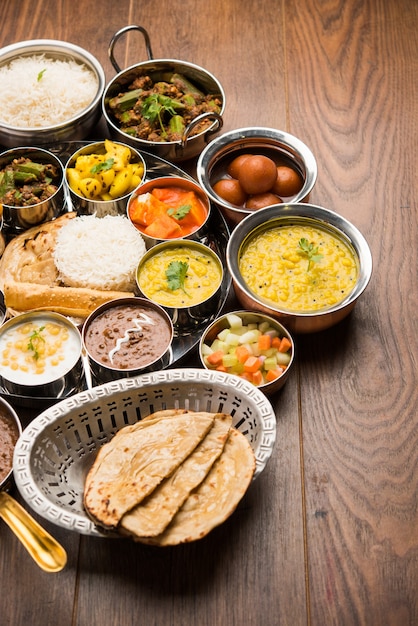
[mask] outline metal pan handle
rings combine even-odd
[[[118,74],[122,69],[117,62],[115,58],[114,51],[115,46],[118,40],[127,32],[135,30],[141,32],[144,38],[148,57],[148,60],[153,60],[153,56],[150,39],[148,33],[144,27],[137,25],[129,25],[117,31],[113,36],[109,44],[108,51],[108,55],[111,62],[113,66]]]
[[[223,119],[221,115],[215,112],[207,112],[203,113],[192,120],[186,127],[183,133],[180,143],[176,148],[180,154],[184,151],[187,142],[190,134],[194,127],[202,121],[206,119],[213,119],[216,123],[214,127],[207,130],[205,134],[205,139],[206,143],[208,143],[212,135],[217,132],[222,128],[223,124]]]

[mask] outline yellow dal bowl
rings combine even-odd
[[[244,219],[232,233],[227,249],[227,262],[238,300],[245,309],[263,312],[280,320],[289,330],[299,333],[315,332],[332,326],[348,315],[367,286],[371,277],[372,259],[369,247],[362,234],[347,220],[333,211],[314,205],[300,203],[284,205],[276,205],[262,209]],[[312,244],[314,254],[321,258],[312,261],[308,270],[309,257],[299,246],[300,239],[305,239],[308,246]],[[289,241],[275,236],[282,230],[287,229]],[[257,238],[261,238],[262,244],[257,249]]]

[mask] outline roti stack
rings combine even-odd
[[[181,410],[167,410],[155,413],[134,425],[122,428],[112,440],[101,448],[86,478],[84,494],[84,505],[87,512],[96,524],[104,529],[115,530],[140,542],[162,546],[175,545],[196,540],[206,535],[230,516],[246,492],[255,471],[255,455],[245,436],[232,427],[231,415]]]

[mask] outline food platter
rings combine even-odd
[[[214,315],[219,314],[226,303],[231,284],[231,278],[226,268],[225,252],[229,238],[229,230],[225,220],[216,207],[212,206],[208,230],[200,240],[218,254],[224,267],[224,274],[221,287],[221,293]],[[83,357],[83,374],[76,388],[63,390],[62,394],[55,397],[35,397],[11,394],[0,384],[0,394],[12,403],[25,407],[36,407],[42,409],[55,403],[75,393],[80,392],[93,386],[87,359]],[[176,333],[172,343],[170,356],[166,368],[177,366],[189,355],[198,344],[206,325],[206,324],[184,333]],[[146,172],[145,181],[165,176],[179,176],[193,180],[185,171],[163,159],[147,152],[141,152],[146,164]],[[73,142],[69,141],[50,145],[47,148],[65,164],[71,156],[87,142]],[[73,211],[70,194],[66,191],[63,213]],[[0,312],[4,314],[4,302],[2,297],[0,303]]]

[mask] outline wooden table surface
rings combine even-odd
[[[88,538],[45,524],[68,551],[68,566],[58,574],[45,574],[35,565],[4,523],[0,522],[0,623],[7,626],[174,625],[218,626],[329,625],[401,626],[418,624],[418,388],[417,383],[418,323],[417,123],[418,119],[418,3],[414,0],[171,0],[65,1],[3,0],[0,4],[0,45],[28,39],[49,38],[69,41],[88,49],[102,62],[108,81],[115,75],[106,51],[113,33],[127,24],[141,24],[148,29],[155,58],[179,58],[203,66],[219,78],[227,95],[224,131],[245,126],[270,126],[295,134],[311,148],[318,162],[318,178],[310,202],[332,209],[352,221],[369,241],[375,266],[371,283],[349,318],[330,330],[297,338],[297,365],[284,389],[271,399],[277,413],[277,443],[266,470],[252,486],[231,519],[200,542],[171,549],[157,549],[125,541]],[[131,34],[117,46],[121,67],[147,60],[141,37]]]

